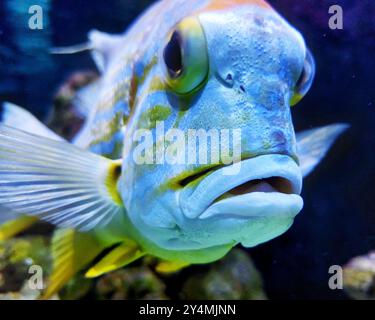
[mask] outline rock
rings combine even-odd
[[[248,256],[245,251],[238,249],[234,249],[223,259],[209,267],[209,271],[205,273],[201,273],[190,277],[183,286],[182,293],[182,298],[190,300],[216,299],[217,300],[225,299],[230,300],[262,300],[267,298],[263,290],[263,285],[261,276]]]
[[[76,72],[66,81],[62,85],[58,90],[54,98],[54,101],[50,116],[47,124],[54,132],[68,140],[72,140],[80,130],[85,120],[85,116],[80,112],[78,107],[76,104],[76,95],[78,91],[98,79],[98,75],[94,72],[88,71],[79,71],[81,72]]]
[[[79,300],[87,296],[93,288],[94,284],[92,279],[89,279],[85,278],[83,274],[79,273],[70,280],[63,288],[58,294],[59,299],[62,300]]]
[[[51,261],[49,251],[49,240],[44,237],[37,236],[35,237],[28,237],[12,239],[4,242],[0,242],[0,299],[28,299],[33,299],[39,295],[39,291],[30,289],[28,281],[32,275],[29,272],[30,267],[36,265],[42,267],[44,277],[50,272],[51,266]]]
[[[119,270],[103,276],[98,281],[96,285],[96,294],[98,299],[122,300],[125,299],[137,300],[141,299],[162,300],[168,299],[165,293],[165,285],[147,266],[142,266],[140,267],[130,267]]]

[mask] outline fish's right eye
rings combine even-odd
[[[164,51],[163,57],[170,77],[172,78],[176,78],[180,75],[181,75],[183,67],[182,62],[182,57],[181,38],[177,30],[173,34]]]
[[[165,81],[169,88],[178,94],[185,95],[192,93],[204,83],[207,78],[209,67],[209,63],[206,38],[202,27],[198,18],[194,17],[184,18],[176,27],[174,31],[170,34],[166,44],[163,50],[162,58],[164,61],[164,75]]]

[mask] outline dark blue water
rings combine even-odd
[[[311,92],[293,111],[296,129],[300,130],[337,122],[347,122],[352,126],[349,132],[339,140],[322,165],[306,180],[304,190],[305,208],[290,231],[282,237],[249,251],[263,275],[269,297],[294,299],[311,298],[327,298],[340,299],[345,298],[344,292],[328,290],[328,270],[331,265],[342,265],[354,256],[364,254],[375,248],[375,75],[375,28],[374,24],[375,4],[373,0],[346,0],[322,1],[272,0],[272,4],[295,26],[303,33],[308,44],[315,56],[317,64],[317,77]],[[120,32],[152,1],[114,0],[107,1],[93,0],[66,0],[62,1],[34,0],[2,0],[0,4],[0,100],[12,101],[33,111],[38,117],[43,118],[47,115],[56,88],[74,71],[94,69],[93,63],[87,53],[63,57],[51,57],[46,49],[50,46],[62,46],[85,42],[87,32],[93,28],[113,33]],[[30,31],[27,27],[27,8],[32,4],[40,4],[48,14],[45,18],[46,28],[42,31]],[[328,7],[333,4],[340,4],[344,10],[344,30],[329,30],[328,25]]]

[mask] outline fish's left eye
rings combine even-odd
[[[167,84],[172,90],[181,95],[189,94],[201,86],[207,78],[209,67],[206,38],[203,29],[197,17],[191,17],[183,20],[177,25],[169,37],[167,43],[164,48],[162,57],[164,61],[164,77]]]
[[[291,106],[293,106],[300,102],[310,89],[312,85],[315,75],[315,62],[313,57],[310,51],[307,48],[306,56],[303,69],[294,89],[294,93],[290,102]]]

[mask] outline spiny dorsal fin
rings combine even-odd
[[[99,70],[103,72],[106,68],[110,59],[118,50],[116,50],[118,46],[120,46],[123,39],[121,35],[114,35],[106,33],[96,30],[91,30],[88,35],[90,42],[94,49],[92,51],[92,56]]]
[[[85,276],[88,278],[94,278],[102,275],[109,272],[116,270],[125,266],[144,256],[145,254],[135,242],[129,239],[117,247],[108,254],[99,262],[94,266],[88,270]]]
[[[113,35],[95,30],[91,30],[88,35],[89,41],[90,42],[66,47],[50,48],[50,54],[64,55],[75,54],[88,51],[91,52],[93,60],[96,64],[98,69],[102,72],[104,71],[107,65],[109,60],[114,52],[116,52],[115,48],[119,45],[122,40],[122,35]]]
[[[121,161],[113,161],[78,148],[64,141],[56,141],[31,134],[12,128],[0,124],[0,205],[16,213],[35,216],[63,228],[76,228],[82,231],[87,231],[97,227],[102,227],[108,224],[114,216],[123,214],[122,200],[117,191],[117,184],[121,171]]]
[[[80,44],[71,46],[63,47],[55,47],[50,49],[50,53],[56,55],[68,55],[75,54],[79,53],[93,50],[94,48],[91,43],[84,43]]]
[[[49,279],[47,289],[42,296],[41,299],[49,299],[55,294],[78,272],[84,268],[99,255],[101,251],[105,249],[95,238],[94,236],[88,233],[80,233],[70,229],[60,229],[55,232],[52,242],[53,271]]]

